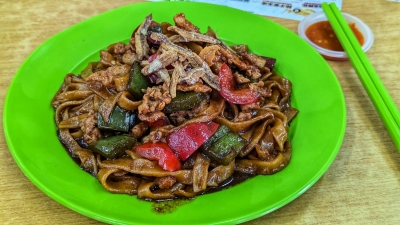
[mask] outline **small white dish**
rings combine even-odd
[[[311,46],[317,50],[325,59],[336,61],[344,61],[348,60],[347,54],[343,51],[333,51],[322,47],[316,44],[309,39],[306,35],[306,31],[308,27],[315,23],[322,21],[329,21],[323,11],[317,13],[313,13],[306,17],[299,23],[298,28],[298,35],[308,42]],[[354,23],[357,29],[360,31],[364,38],[364,44],[362,45],[362,49],[365,53],[370,49],[374,41],[374,37],[372,32],[370,28],[361,20],[356,17],[346,13],[342,13],[348,23]]]

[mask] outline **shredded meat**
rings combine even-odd
[[[245,59],[250,62],[257,66],[259,68],[268,68],[264,66],[267,64],[266,63],[266,59],[263,58],[263,57],[253,54],[251,54],[247,52],[244,52],[239,55],[244,59]]]
[[[240,74],[241,73],[236,72],[232,74],[236,82],[237,83],[239,84],[250,83],[250,79],[247,78]]]
[[[172,31],[177,33],[183,38],[185,42],[191,42],[189,41],[197,42],[201,42],[213,44],[217,44],[221,43],[221,41],[215,38],[196,32],[189,31],[184,29],[182,29],[176,26],[170,26],[169,28],[168,26],[168,31]]]
[[[171,102],[172,98],[170,94],[167,86],[165,82],[163,85],[152,87],[147,88],[146,94],[143,97],[143,102],[138,108],[139,114],[138,116],[141,121],[154,122],[166,116],[165,115],[161,110],[163,110],[165,106]]]
[[[83,137],[85,142],[88,144],[90,144],[100,139],[102,136],[99,129],[96,127],[97,123],[97,119],[94,115],[93,113],[87,117],[83,122],[81,129],[83,131],[84,135]]]
[[[155,73],[158,77],[157,82],[156,80],[156,84],[158,84],[162,82],[166,82],[168,84],[170,81],[170,76],[167,69],[163,68],[164,69],[161,69],[155,72]]]
[[[135,61],[139,61],[138,55],[132,51],[130,50],[129,50],[125,52],[122,57],[122,62],[125,64],[132,65]]]
[[[264,87],[264,82],[262,81],[260,81],[256,83],[251,83],[249,84],[249,88],[254,91],[259,93],[260,95],[261,96],[265,98],[271,96],[272,92],[272,90],[266,87]]]
[[[169,125],[166,126],[157,128],[154,130],[150,132],[150,134],[144,137],[143,136],[142,142],[145,143],[151,142],[154,143],[161,142],[165,142],[165,137],[171,133],[172,132],[172,128],[175,126]]]
[[[169,85],[170,87],[170,93],[173,99],[174,98],[176,97],[176,88],[180,77],[185,75],[184,69],[182,63],[180,62],[176,62],[172,65],[174,66],[174,70],[171,76],[171,81]]]
[[[100,50],[100,60],[101,64],[108,66],[111,66],[116,65],[116,60],[112,54],[106,51],[102,50],[101,52]]]
[[[204,48],[199,54],[199,55],[209,66],[213,65],[214,62],[219,61],[220,61],[221,54],[219,51],[220,47],[217,45],[212,45]]]
[[[143,143],[153,142],[151,143],[154,143],[161,142],[165,137],[162,132],[163,131],[156,130],[155,131],[151,131],[150,134],[142,138],[144,139],[142,139]]]
[[[162,42],[160,49],[161,48],[169,50],[173,50],[177,52],[181,55],[189,60],[193,67],[195,65],[203,68],[205,72],[205,76],[202,76],[202,78],[206,83],[212,87],[217,90],[220,90],[219,83],[219,77],[213,73],[205,61],[200,58],[201,57],[191,51],[184,48],[175,44],[168,40],[168,39],[165,35],[154,32],[151,34],[151,38],[158,41]]]
[[[177,180],[176,179],[174,176],[167,176],[163,177],[156,179],[155,184],[161,189],[165,189],[169,188],[174,184],[175,184]]]
[[[190,85],[193,84],[201,82],[200,78],[203,76],[205,76],[205,73],[203,68],[198,67],[190,70],[183,75],[182,74],[178,82],[182,84],[183,83]]]
[[[183,42],[187,42],[187,40],[181,36],[179,35],[173,35],[168,38],[171,42],[176,43]]]
[[[174,21],[176,25],[177,26],[181,28],[186,30],[195,32],[199,32],[201,30],[196,26],[191,23],[191,22],[186,19],[184,14],[183,13],[179,13],[174,16]]]
[[[142,122],[136,125],[131,129],[132,135],[132,136],[136,138],[140,138],[148,129],[148,126],[144,123]]]
[[[246,75],[255,79],[256,79],[262,76],[261,75],[260,70],[255,66],[245,62],[246,61],[243,61],[233,52],[229,50],[224,48],[220,48],[220,51],[225,58],[226,56],[227,61],[229,64],[233,64],[239,68],[241,70],[242,70],[246,71]]]
[[[121,54],[125,53],[128,49],[127,49],[125,44],[123,43],[117,43],[116,45],[115,43],[114,49],[114,53],[117,54]]]
[[[177,90],[185,92],[192,91],[199,92],[203,92],[203,93],[207,92],[211,92],[212,90],[209,86],[204,84],[201,82],[202,83],[197,83],[190,85],[182,84],[178,84],[176,88]]]
[[[113,66],[108,68],[105,70],[96,72],[88,76],[85,80],[88,82],[95,81],[99,81],[105,86],[109,88],[114,88],[113,76],[114,77],[115,77],[123,75],[129,73],[130,67],[129,65],[116,65],[118,66]]]
[[[171,50],[169,51],[165,51],[148,65],[143,68],[141,72],[145,75],[148,75],[157,71],[163,68],[164,68],[174,62],[178,59],[178,55],[176,51]]]

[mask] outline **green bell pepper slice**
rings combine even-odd
[[[209,142],[202,146],[202,150],[204,154],[208,156],[212,160],[216,162],[225,166],[229,165],[246,145],[247,144],[246,140],[241,137],[235,133],[230,131],[226,133],[226,128],[222,127],[225,125],[221,125],[219,129],[214,135],[210,137]]]
[[[135,125],[135,121],[137,116],[133,111],[128,111],[121,108],[117,105],[116,105],[110,115],[108,122],[106,122],[103,118],[99,112],[98,115],[98,128],[104,130],[112,130],[116,131],[127,132]]]
[[[114,159],[121,156],[125,153],[126,150],[128,150],[132,149],[136,142],[136,140],[134,137],[125,135],[120,135],[116,136],[112,136],[101,139],[93,143],[88,146],[88,149],[95,153],[97,153],[103,156],[108,159]]]
[[[165,113],[170,113],[187,110],[191,109],[196,106],[200,104],[201,102],[207,98],[207,94],[199,92],[189,91],[191,92],[178,92],[176,93],[176,97],[172,99],[170,103],[164,107],[163,112]]]
[[[129,81],[127,90],[131,93],[136,100],[140,100],[142,99],[144,94],[143,94],[142,90],[144,89],[146,90],[150,85],[150,83],[146,77],[141,73],[142,67],[141,67],[139,62],[135,61],[132,66],[130,72],[130,81]]]
[[[229,127],[228,127],[225,125],[220,125],[214,134],[209,138],[206,141],[200,148],[200,150],[204,152],[205,151],[209,149],[214,143],[222,137],[229,133],[230,131]]]

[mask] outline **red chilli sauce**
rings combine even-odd
[[[315,23],[310,26],[307,28],[305,33],[308,38],[314,43],[319,46],[326,49],[334,51],[344,51],[344,50],[340,43],[329,22],[327,21],[321,21],[316,23]],[[349,25],[359,42],[361,46],[364,44],[364,38],[361,32],[356,28],[355,23],[350,23]]]

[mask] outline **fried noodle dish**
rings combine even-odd
[[[81,168],[95,176],[106,190],[112,193],[135,195],[144,200],[168,200],[180,198],[186,199],[225,188],[256,175],[269,175],[280,171],[288,165],[292,151],[288,137],[289,125],[299,111],[290,104],[292,83],[274,72],[275,59],[251,53],[245,44],[230,46],[221,41],[210,27],[204,34],[182,13],[174,15],[174,24],[154,22],[151,14],[135,29],[128,43],[115,43],[100,51],[100,60],[89,64],[79,75],[67,74],[59,90],[52,100],[59,139]]]

